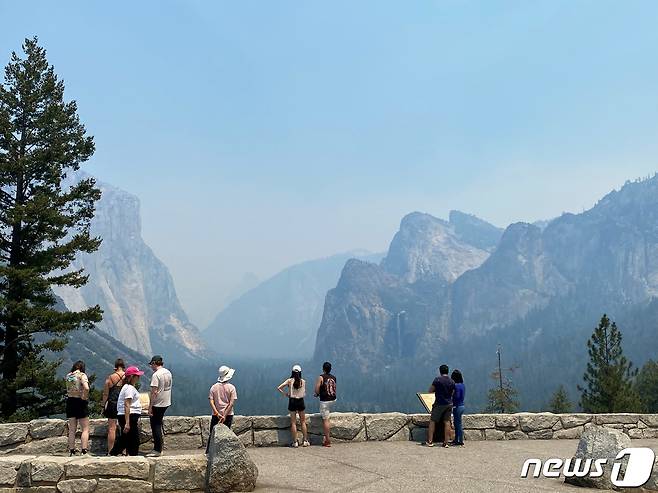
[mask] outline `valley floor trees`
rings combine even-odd
[[[34,38],[25,40],[23,47],[25,59],[14,53],[5,69],[4,83],[0,85],[0,374],[0,419],[24,419],[55,412],[64,400],[63,383],[55,379],[58,362],[50,363],[45,360],[43,351],[61,351],[65,344],[67,331],[90,326],[101,320],[102,309],[96,306],[77,312],[55,310],[56,299],[51,290],[52,285],[80,287],[88,281],[81,270],[67,270],[78,252],[94,252],[101,240],[90,236],[89,227],[100,192],[92,179],[84,179],[68,187],[63,184],[68,174],[77,170],[94,152],[93,140],[79,121],[75,102],[64,102],[64,85],[47,61],[45,51]]]

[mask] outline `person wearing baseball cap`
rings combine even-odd
[[[276,389],[283,395],[289,398],[288,407],[291,420],[291,432],[292,440],[291,447],[296,448],[300,445],[297,438],[297,424],[296,426],[297,415],[299,415],[303,437],[303,441],[302,445],[305,447],[309,446],[308,436],[305,415],[305,404],[304,400],[306,387],[306,383],[302,376],[302,369],[300,365],[294,365],[292,368],[291,376],[279,385]]]
[[[210,441],[214,427],[219,423],[222,423],[229,428],[231,427],[234,415],[234,405],[237,398],[237,391],[235,386],[229,382],[235,373],[235,369],[223,365],[218,368],[219,375],[216,383],[210,389],[208,398],[212,412],[207,448],[205,453],[208,453]]]
[[[116,440],[112,449],[108,455],[116,456],[121,454],[125,449],[130,456],[134,456],[138,455],[140,442],[139,435],[139,418],[142,412],[142,407],[136,385],[140,378],[145,373],[137,367],[131,366],[125,370],[124,377],[124,383],[119,394],[117,405],[117,417],[122,433]]]
[[[157,457],[161,455],[163,446],[163,423],[164,415],[171,403],[172,375],[170,371],[163,366],[163,358],[159,355],[154,355],[149,364],[154,373],[151,379],[150,386],[150,394],[149,413],[154,447],[153,451],[147,454],[147,457]]]

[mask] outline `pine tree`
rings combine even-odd
[[[635,389],[641,400],[643,405],[643,412],[652,413],[658,413],[658,362],[650,360],[643,365],[638,374],[635,383]]]
[[[585,412],[593,413],[636,412],[641,410],[641,403],[633,385],[633,378],[637,375],[637,371],[623,354],[622,345],[622,334],[615,324],[604,314],[587,343],[589,359],[584,377],[585,387],[578,386],[578,390],[582,392],[581,405]]]
[[[102,310],[97,306],[77,312],[55,310],[55,298],[51,290],[52,285],[80,287],[88,281],[82,270],[67,270],[78,252],[92,252],[98,249],[100,239],[91,237],[89,227],[100,192],[92,179],[84,179],[70,186],[65,185],[67,176],[76,171],[94,152],[93,138],[88,136],[77,115],[76,102],[64,102],[64,85],[47,61],[45,51],[34,38],[25,40],[23,45],[24,59],[14,52],[5,68],[4,84],[0,84],[0,374],[0,416],[4,419],[52,412],[62,401],[62,387],[55,375],[56,363],[48,363],[42,354],[45,350],[57,352],[65,347],[67,332],[81,328],[89,328],[101,319]]]
[[[491,374],[491,378],[499,382],[495,386],[488,391],[487,400],[487,405],[484,412],[491,413],[513,413],[518,412],[519,407],[518,396],[518,392],[513,386],[511,380],[504,376],[499,375],[497,370]]]
[[[551,398],[549,405],[550,412],[558,414],[572,412],[573,405],[569,399],[566,391],[563,385],[560,385]]]

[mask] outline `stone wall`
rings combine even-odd
[[[132,493],[203,492],[205,487],[206,456],[202,454],[181,455],[151,459],[140,457],[104,457],[72,458],[57,456],[11,455],[0,458],[0,493],[12,491],[39,493],[114,493],[127,490]]]
[[[586,424],[591,423],[621,430],[633,438],[658,438],[658,415],[638,414],[579,414],[520,413],[516,414],[464,414],[465,440],[556,439],[572,439],[579,438]],[[383,413],[379,414],[333,413],[331,434],[335,442],[399,440],[410,440],[421,441],[425,439],[429,418],[428,414]],[[67,424],[65,420],[45,419],[22,423],[0,424],[0,454],[49,455],[66,453],[67,447]],[[292,441],[289,430],[290,421],[288,416],[235,416],[232,429],[246,446],[272,446],[287,445]],[[185,417],[169,416],[164,419],[165,450],[193,450],[205,447],[209,429],[210,417]],[[90,449],[96,453],[106,453],[107,420],[91,420]],[[320,444],[322,437],[322,423],[319,414],[306,415],[311,444]],[[140,421],[142,452],[152,449],[150,428],[148,418]]]

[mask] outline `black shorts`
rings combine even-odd
[[[117,406],[115,405],[111,405],[107,403],[106,407],[103,411],[103,416],[109,419],[117,419]]]
[[[452,406],[450,405],[438,405],[434,404],[432,408],[431,416],[431,420],[436,423],[450,421]]]
[[[291,412],[298,412],[305,411],[305,405],[304,398],[294,398],[290,397],[289,400],[288,410]]]
[[[66,418],[75,418],[80,419],[89,417],[88,400],[84,400],[80,398],[72,397],[68,397],[66,403]]]

